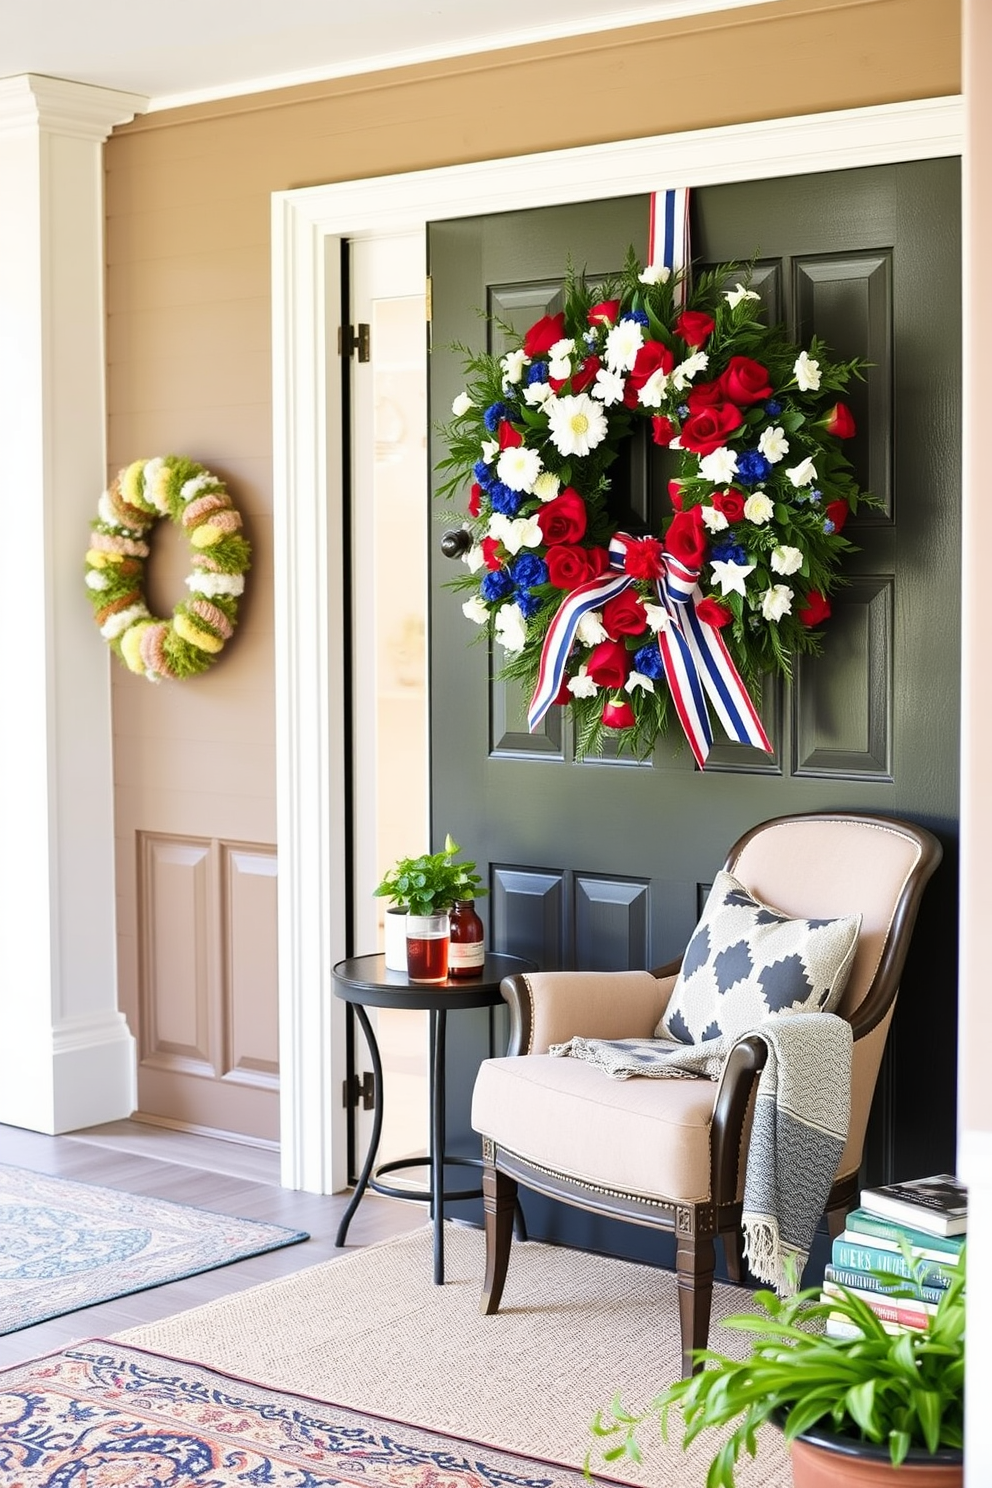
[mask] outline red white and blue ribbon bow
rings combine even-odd
[[[688,568],[664,550],[659,557],[663,573],[654,581],[659,602],[667,618],[657,636],[666,679],[680,722],[698,765],[704,767],[713,739],[707,697],[729,738],[773,753],[772,746],[718,629],[700,620],[696,608],[703,596],[697,584],[698,570]],[[610,542],[610,572],[575,588],[561,606],[546,635],[535,690],[528,714],[529,729],[533,733],[560,692],[568,659],[581,619],[636,582],[626,569],[627,548],[641,541],[625,533],[617,533]]]

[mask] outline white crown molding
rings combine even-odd
[[[0,137],[43,130],[101,142],[107,138],[114,127],[125,123],[146,110],[149,101],[145,96],[34,74],[22,74],[0,79]]]
[[[345,954],[344,755],[340,596],[345,557],[341,547],[342,477],[336,453],[342,446],[336,348],[341,243],[354,237],[425,232],[429,221],[650,192],[660,186],[713,184],[961,154],[963,129],[962,100],[953,97],[636,140],[282,192],[273,196],[273,419],[277,753],[277,828],[279,847],[279,960],[282,1180],[286,1186],[330,1193],[345,1186],[345,1113],[336,1098],[344,1068],[345,1008],[332,994],[332,965]]]

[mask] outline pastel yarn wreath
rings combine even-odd
[[[86,557],[85,584],[102,637],[131,671],[152,681],[193,676],[209,668],[233,633],[251,550],[241,531],[242,521],[222,480],[191,459],[172,455],[136,461],[124,468],[100,498]],[[170,620],[150,613],[144,595],[144,570],[152,527],[165,516],[182,529],[190,541],[192,571],[185,580],[191,596],[177,604]]]

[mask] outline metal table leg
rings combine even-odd
[[[353,1004],[355,1013],[363,1030],[373,1068],[375,1091],[375,1100],[372,1132],[367,1152],[354,1192],[338,1228],[335,1244],[338,1248],[344,1246],[350,1222],[367,1188],[377,1153],[381,1135],[383,1118],[383,1084],[381,1060],[376,1039],[369,1018],[361,1004]]]
[[[435,1284],[442,1285],[444,1281],[443,1225],[444,1219],[445,1083],[445,1047],[446,1013],[442,1010],[431,1010],[431,1097],[430,1170],[431,1206],[434,1225],[433,1255]]]

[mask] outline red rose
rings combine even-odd
[[[695,311],[685,311],[678,317],[674,330],[690,347],[697,349],[703,346],[715,327],[715,320],[708,313]]]
[[[546,545],[578,543],[586,531],[586,508],[582,498],[572,487],[566,487],[557,497],[542,506],[536,516]]]
[[[719,381],[712,381],[693,387],[688,394],[686,402],[691,413],[697,413],[704,409],[727,401]]]
[[[604,727],[615,729],[621,729],[635,726],[636,718],[631,703],[622,699],[608,701],[604,706],[601,718]]]
[[[700,569],[707,546],[707,538],[702,519],[701,507],[697,505],[676,513],[665,536],[665,550],[689,569]]]
[[[668,482],[668,492],[674,511],[682,511],[682,506],[681,483],[677,480],[673,479]]]
[[[599,577],[610,569],[610,554],[607,548],[595,546],[584,549],[589,567],[589,578]]]
[[[856,432],[856,423],[850,409],[844,403],[838,402],[829,411],[824,422],[824,426],[829,434],[841,439],[847,439],[853,437]]]
[[[480,516],[482,492],[481,487],[478,483],[473,483],[470,489],[468,508],[468,514],[474,518]]]
[[[634,540],[627,545],[624,560],[624,569],[631,577],[648,580],[653,580],[661,576],[664,571],[662,543],[658,539],[650,536]]]
[[[591,325],[604,325],[613,326],[616,322],[620,304],[620,299],[615,299],[597,303],[588,312],[588,320]]]
[[[843,529],[850,511],[848,504],[845,499],[838,499],[827,504],[825,508],[826,517],[833,523],[835,533],[840,533]]]
[[[736,356],[730,360],[727,367],[719,380],[723,388],[725,397],[743,407],[771,397],[773,391],[769,383],[767,369],[748,357]]]
[[[730,622],[733,617],[730,608],[711,597],[705,597],[696,605],[696,614],[701,621],[715,628],[721,628]]]
[[[737,522],[743,519],[744,514],[745,498],[743,494],[733,488],[713,494],[712,501],[713,508],[726,516],[729,523]]]
[[[503,420],[499,423],[497,436],[500,450],[519,447],[523,444],[523,435],[519,432],[507,420]]]
[[[587,673],[598,686],[613,689],[621,688],[626,679],[629,669],[629,654],[624,644],[620,641],[609,640],[598,643],[593,649],[587,662]]]
[[[584,583],[590,578],[596,576],[591,570],[587,555],[587,550],[577,545],[559,544],[548,548],[544,558],[548,568],[549,580],[556,588],[569,591]]]
[[[581,365],[571,376],[571,388],[573,395],[584,391],[594,382],[601,365],[600,359],[594,355],[590,355],[583,361]]]
[[[744,421],[740,410],[734,403],[724,402],[691,414],[683,423],[680,438],[682,447],[703,456],[708,455],[726,443],[726,438]]]
[[[655,371],[662,370],[666,375],[674,369],[675,361],[672,351],[662,343],[650,340],[641,346],[636,355],[633,369],[630,375],[629,387],[636,391],[643,387]]]
[[[652,437],[655,444],[666,448],[675,437],[677,432],[676,428],[666,416],[656,414],[652,418]]]
[[[806,626],[811,628],[817,626],[830,617],[832,611],[829,599],[817,590],[811,590],[807,593],[805,606],[798,611],[799,620]]]
[[[499,555],[501,545],[498,539],[491,537],[485,537],[480,544],[485,565],[489,571],[495,571],[502,567],[502,561]]]
[[[564,338],[564,311],[552,316],[545,315],[527,331],[523,343],[523,351],[531,359],[538,358],[548,351],[555,343]]]
[[[602,623],[611,639],[617,639],[622,635],[641,635],[647,627],[645,610],[634,589],[630,588],[606,602],[602,610]]]

